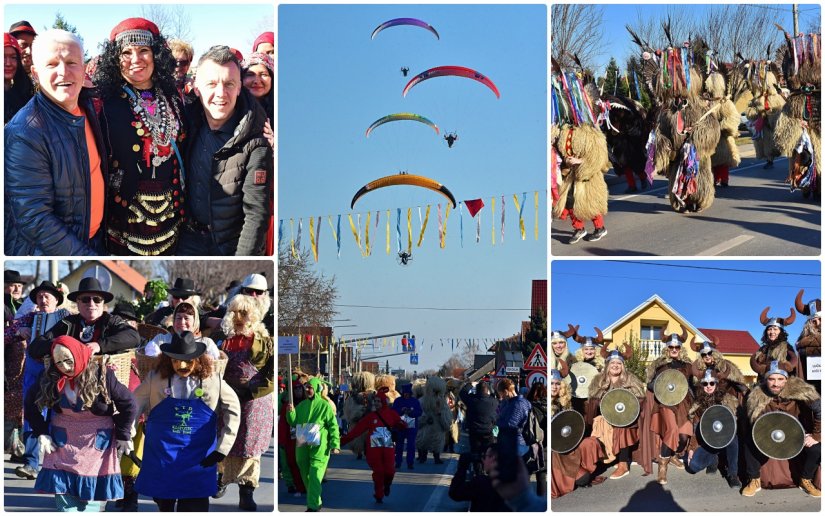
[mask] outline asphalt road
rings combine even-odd
[[[4,454],[4,512],[56,512],[54,495],[35,492],[33,488],[35,481],[17,477],[14,470],[18,465],[8,461],[10,455]],[[272,512],[274,508],[274,439],[269,448],[261,458],[261,475],[259,486],[254,493],[254,499],[258,507],[257,512]],[[219,499],[210,499],[210,512],[238,512],[238,485],[232,485],[227,488],[225,496]],[[156,504],[149,497],[141,496],[139,500],[139,512],[159,512]]]
[[[551,501],[551,511],[566,512],[680,512],[684,511],[701,512],[821,512],[821,501],[806,494],[798,488],[777,490],[762,489],[752,497],[744,497],[735,489],[729,488],[725,479],[719,474],[709,475],[703,472],[694,475],[672,467],[668,469],[668,484],[662,486],[656,482],[656,464],[653,465],[653,474],[642,478],[643,469],[634,462],[630,474],[618,480],[607,480],[599,485],[577,490]],[[609,476],[616,469],[611,466],[603,476]]]
[[[609,233],[599,241],[590,243],[583,240],[571,245],[566,243],[573,232],[570,220],[553,220],[551,226],[551,252],[553,256],[632,256],[636,255],[695,256],[818,256],[821,248],[821,208],[818,202],[803,199],[800,190],[792,193],[784,182],[787,175],[788,158],[778,158],[770,170],[763,170],[764,161],[754,159],[752,144],[738,146],[743,159],[739,167],[731,170],[729,188],[717,188],[715,201],[711,207],[697,214],[680,214],[673,211],[664,195],[667,187],[667,179],[655,175],[653,187],[636,194],[624,194],[626,182],[611,172],[606,175],[610,193],[605,225]],[[586,221],[586,231],[593,232],[592,222]]]

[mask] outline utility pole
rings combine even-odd
[[[793,20],[793,35],[791,35],[795,38],[798,34],[799,32],[798,19],[798,4],[792,4]]]

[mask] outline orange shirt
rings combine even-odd
[[[95,140],[93,131],[89,122],[88,117],[85,117],[85,134],[86,144],[89,156],[89,161],[91,176],[91,217],[90,222],[89,239],[93,238],[98,231],[101,225],[103,217],[104,199],[104,182],[101,167],[101,161]],[[84,116],[85,114],[79,106],[71,113],[76,116]]]

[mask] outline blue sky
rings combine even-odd
[[[710,8],[719,8],[719,5],[709,5],[696,3],[679,5],[663,4],[598,4],[603,10],[602,24],[602,39],[605,43],[602,54],[597,58],[595,69],[602,75],[611,57],[615,57],[619,66],[623,66],[631,56],[637,56],[640,52],[638,48],[632,41],[625,28],[625,24],[636,25],[638,18],[659,20],[667,16],[668,12],[674,13],[672,17],[685,16],[700,20]],[[765,9],[770,10],[776,21],[787,30],[792,30],[793,24],[790,4],[775,3],[771,4],[752,5],[752,9]],[[799,27],[804,31],[820,18],[820,10],[817,4],[800,4]],[[781,37],[781,33],[777,30],[777,37]]]
[[[195,59],[213,45],[222,44],[239,49],[245,56],[251,52],[251,46],[257,36],[264,31],[274,31],[274,9],[272,3],[261,3],[253,4],[245,2],[241,4],[185,4],[185,11],[190,16],[193,38],[190,42],[195,50]],[[4,15],[3,26],[6,31],[12,23],[24,19],[30,22],[38,32],[52,26],[57,12],[61,13],[66,21],[77,28],[79,34],[84,40],[84,46],[90,58],[98,54],[98,44],[108,39],[111,30],[122,20],[132,17],[142,17],[140,2],[127,2],[116,4],[74,4],[70,3],[34,5],[8,4],[4,3]],[[168,8],[177,4],[164,3]]]
[[[714,261],[662,261],[653,263],[685,265],[691,268],[679,268],[636,262],[555,260],[552,265],[551,304],[551,323],[554,330],[566,330],[568,323],[579,326],[583,335],[595,335],[594,326],[604,329],[656,293],[696,327],[748,331],[759,343],[764,328],[759,321],[761,310],[770,305],[770,316],[786,317],[800,288],[805,288],[804,301],[821,297],[821,269],[818,261],[742,261],[736,260]],[[793,344],[804,326],[805,317],[797,315],[796,320],[787,330]],[[760,272],[735,272],[730,269],[779,272],[783,274]],[[570,349],[578,349],[578,345],[570,339]],[[718,268],[727,270],[708,270]]]
[[[546,279],[546,137],[547,15],[545,6],[398,5],[324,6],[281,5],[279,9],[279,152],[278,219],[284,219],[284,241],[290,240],[289,218],[303,219],[302,245],[309,247],[308,217],[323,216],[317,269],[335,278],[339,289],[339,319],[352,319],[336,333],[412,331],[421,350],[418,370],[437,367],[451,355],[449,338],[492,338],[512,335],[529,316],[531,279]],[[474,224],[464,211],[464,248],[460,246],[459,212],[449,214],[445,249],[438,247],[436,204],[446,202],[440,195],[418,187],[391,187],[368,194],[354,207],[364,223],[367,211],[382,210],[373,256],[362,259],[346,220],[354,193],[369,181],[405,170],[435,179],[449,188],[458,200],[483,198],[481,243],[474,242]],[[403,268],[396,263],[395,209],[413,207],[413,229],[417,240],[419,225],[417,207],[433,204],[422,248],[414,247],[412,265]],[[417,85],[403,98],[401,93],[409,78],[426,69],[446,65],[468,66],[491,78],[501,92],[501,100],[477,81],[451,77],[435,78]],[[428,127],[414,122],[395,122],[376,128],[368,140],[364,131],[377,118],[396,112],[412,112],[427,117],[443,129],[458,132],[460,139],[452,149]],[[390,27],[371,40],[369,35],[381,22],[400,17],[421,18],[436,28],[440,38],[418,27]],[[528,192],[524,215],[527,240],[520,240],[512,195]],[[325,216],[342,214],[341,257],[336,258],[335,243]],[[533,191],[540,191],[539,240],[534,240]],[[392,209],[391,256],[385,253],[386,209]],[[505,244],[500,245],[500,195],[506,195]],[[496,246],[491,245],[490,196],[496,196]],[[390,366],[410,368],[408,357],[390,358]],[[468,309],[472,310],[412,310],[397,307]],[[366,305],[391,308],[361,309],[342,305]],[[411,74],[405,79],[399,70],[405,65]],[[401,233],[406,242],[406,218]]]

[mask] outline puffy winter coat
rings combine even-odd
[[[213,243],[220,248],[222,255],[262,255],[270,212],[269,194],[272,190],[274,165],[272,149],[262,134],[267,116],[260,103],[244,88],[237,100],[236,110],[244,113],[231,139],[214,154],[210,184],[210,226]],[[196,102],[188,106],[187,119],[191,126],[188,132],[189,147],[186,152],[185,163],[192,154],[199,151],[191,144],[197,140],[198,131],[210,129],[205,125],[202,103]],[[196,180],[189,174],[188,181]]]
[[[88,152],[85,137],[85,117],[72,115],[55,104],[41,93],[37,93],[5,126],[4,182],[5,186],[5,254],[10,255],[99,255],[89,246],[89,233],[91,213],[91,177]],[[89,116],[100,156],[106,156],[99,124],[90,100],[85,90],[80,97],[79,104]],[[104,180],[108,175],[105,159],[100,162]]]

